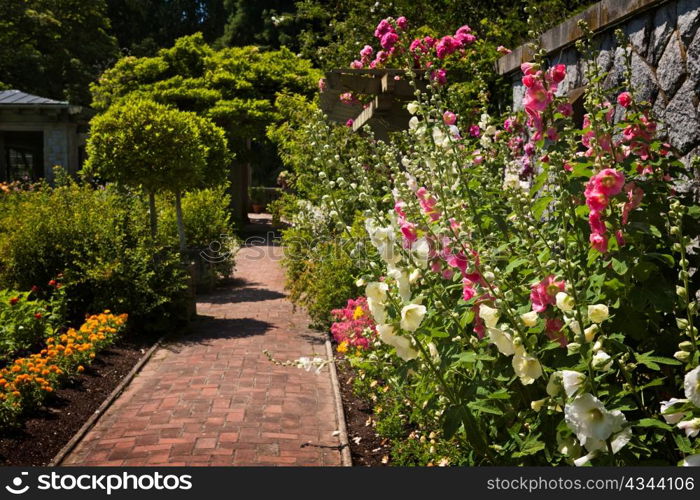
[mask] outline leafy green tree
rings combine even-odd
[[[255,47],[234,47],[216,50],[206,43],[200,33],[177,40],[173,47],[161,50],[153,57],[126,57],[121,59],[92,86],[94,108],[99,112],[104,112],[112,106],[140,98],[146,98],[185,111],[189,111],[210,119],[225,130],[231,151],[236,154],[237,162],[232,164],[231,175],[232,189],[239,189],[244,172],[242,163],[250,163],[254,171],[270,168],[269,163],[277,164],[276,151],[265,136],[266,128],[282,119],[275,104],[277,94],[294,94],[310,97],[316,92],[316,85],[321,75],[310,63],[284,48],[277,51],[263,51]],[[254,155],[261,147],[269,149],[274,153],[272,162],[265,156]],[[240,205],[234,207],[237,218],[242,215],[242,196],[235,197]]]
[[[224,182],[228,157],[224,132],[209,120],[191,112],[180,111],[149,100],[138,99],[113,106],[93,120],[91,133],[87,147],[89,158],[85,168],[85,173],[96,173],[108,180],[112,180],[124,185],[143,189],[149,195],[151,231],[154,238],[157,232],[155,197],[157,193],[168,192],[174,194],[179,239],[181,252],[186,249],[186,241],[182,219],[181,196],[185,190],[217,185]]]
[[[89,104],[88,86],[117,56],[116,40],[108,33],[110,24],[106,14],[105,0],[96,0],[88,2],[81,0],[2,0],[0,6],[0,85],[56,99],[66,99],[78,104]]]

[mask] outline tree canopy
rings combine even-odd
[[[88,104],[90,100],[88,87],[106,67],[113,63],[117,55],[117,42],[109,33],[111,23],[106,15],[106,0],[95,0],[87,2],[80,0],[1,0],[0,5],[0,85],[56,99],[66,99],[78,104]]]
[[[201,33],[178,39],[173,47],[160,50],[155,56],[139,58],[129,56],[121,59],[92,86],[94,108],[101,113],[121,102],[145,98],[208,118],[226,131],[231,149],[241,158],[249,160],[247,141],[253,139],[264,142],[266,128],[281,118],[275,106],[276,95],[281,94],[297,94],[310,97],[315,91],[317,82],[321,74],[306,60],[300,58],[286,48],[275,51],[262,51],[253,46],[228,48],[215,50],[205,42]]]

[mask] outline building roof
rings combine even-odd
[[[43,107],[46,106],[67,107],[70,105],[65,101],[58,101],[33,95],[17,90],[6,90],[4,91],[0,91],[0,106],[11,106],[15,107],[20,106],[39,106]]]

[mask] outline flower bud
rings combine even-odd
[[[693,343],[689,341],[684,341],[678,344],[679,349],[683,351],[690,352],[693,350]]]
[[[574,342],[567,344],[567,350],[569,355],[576,354],[580,351],[581,344]]]
[[[676,293],[681,299],[686,300],[688,296],[687,295],[687,291],[685,287],[681,286],[676,286]]]
[[[690,358],[690,354],[687,352],[683,351],[679,351],[675,353],[674,353],[673,357],[679,361],[684,362],[685,362]]]
[[[536,412],[539,412],[546,401],[546,398],[538,400],[536,400],[531,402],[530,405],[532,409]]]

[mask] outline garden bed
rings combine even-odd
[[[80,376],[70,377],[62,388],[47,402],[46,406],[26,419],[22,428],[3,432],[0,436],[0,465],[11,466],[46,466],[98,408],[136,364],[156,339],[151,337],[150,338],[124,339],[116,345],[99,353],[93,362]]]
[[[373,416],[373,409],[370,403],[357,396],[353,391],[352,380],[355,375],[352,369],[342,359],[337,359],[337,365],[338,378],[346,422],[347,431],[353,466],[375,466],[390,465],[390,460],[383,462],[383,457],[389,457],[389,451],[388,440],[382,438],[377,435],[372,425],[368,425],[369,421]]]

